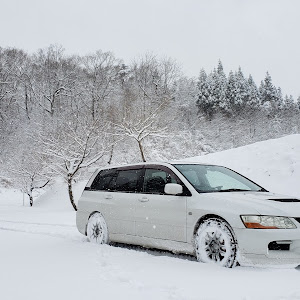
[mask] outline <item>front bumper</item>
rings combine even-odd
[[[244,265],[256,264],[273,265],[300,265],[300,229],[299,227],[295,229],[259,229],[235,228],[234,230],[238,242],[240,257],[239,262]],[[280,249],[274,250],[268,245],[273,242],[288,245],[284,250]]]

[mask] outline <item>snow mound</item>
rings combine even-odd
[[[247,177],[272,192],[298,197],[300,197],[300,134],[295,134],[280,138],[268,140],[233,149],[201,156],[189,158],[184,160],[204,163],[222,165],[232,169]]]
[[[67,188],[67,184],[63,181],[57,180],[54,184],[47,188],[45,192],[35,201],[34,206],[50,209],[65,210],[74,210],[70,202]],[[88,181],[79,181],[73,185],[73,192],[75,203],[77,203],[87,182]]]

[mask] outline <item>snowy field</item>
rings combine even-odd
[[[149,251],[131,247],[98,246],[90,243],[77,230],[75,224],[75,213],[68,201],[66,187],[61,183],[57,183],[40,196],[31,209],[26,198],[24,207],[21,192],[1,188],[0,193],[0,299],[5,300],[90,299],[179,299],[241,299],[245,300],[268,299],[300,299],[300,270],[288,268],[268,268],[240,267],[229,269],[198,263],[188,256],[177,256],[167,252]],[[202,157],[192,158],[192,160],[225,165],[234,169],[254,180],[269,190],[294,196],[300,197],[300,134],[267,141]],[[79,198],[84,182],[76,186],[75,196]]]

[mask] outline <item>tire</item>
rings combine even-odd
[[[220,219],[215,218],[213,219],[208,219],[201,223],[196,233],[195,240],[195,248],[197,259],[200,262],[217,264],[218,265],[229,268],[235,267],[237,263],[237,244],[236,240],[228,223]]]
[[[98,244],[107,244],[108,242],[108,229],[104,218],[101,213],[97,212],[90,216],[87,226],[87,236],[90,242]]]

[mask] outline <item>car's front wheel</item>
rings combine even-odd
[[[97,212],[91,215],[88,221],[87,228],[87,236],[90,242],[96,243],[99,244],[106,244],[108,241],[108,229],[104,218],[101,213]]]
[[[225,221],[215,218],[205,220],[201,223],[196,233],[195,238],[195,248],[198,261],[209,263],[214,263],[226,267],[230,268],[235,266],[237,262],[237,243],[235,238],[229,225]]]

